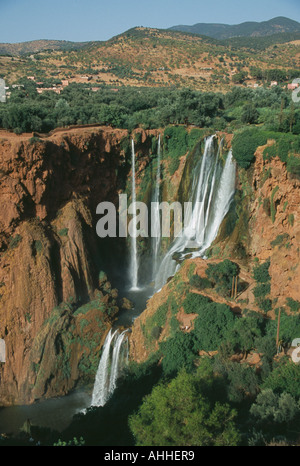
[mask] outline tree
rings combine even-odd
[[[279,395],[274,393],[272,389],[266,389],[259,393],[255,403],[251,407],[250,411],[251,415],[258,419],[260,422],[265,421],[279,423],[287,423],[294,419],[299,412],[300,408],[295,399],[291,394],[284,392]]]
[[[248,76],[247,77],[247,72],[243,71],[240,71],[232,76],[232,81],[237,84],[241,84],[246,80]]]
[[[227,259],[224,260],[224,261],[217,264],[209,264],[206,270],[206,275],[212,282],[216,284],[217,291],[223,294],[228,294],[231,289],[233,277],[237,276],[239,272],[239,266],[233,262]]]
[[[218,349],[222,341],[226,340],[229,332],[233,328],[235,321],[235,317],[228,305],[213,302],[198,310],[199,316],[195,319],[194,329],[195,347],[199,350],[212,351]]]
[[[253,104],[254,103],[249,103],[244,106],[242,116],[241,114],[241,119],[242,123],[254,124],[257,123],[259,117],[259,113]]]
[[[217,401],[213,403],[202,393],[201,387],[203,383],[197,375],[188,374],[184,369],[168,384],[161,384],[155,387],[150,395],[144,398],[138,412],[130,417],[129,422],[130,427],[136,440],[136,444],[140,446],[209,446],[238,445],[240,437],[234,422],[237,413],[228,406]]]
[[[235,324],[228,337],[229,342],[234,346],[235,350],[240,351],[246,353],[255,348],[255,342],[257,338],[261,336],[261,331],[260,324],[258,319],[254,317],[245,317],[236,319]]]
[[[269,274],[270,260],[270,258],[263,263],[255,266],[253,270],[253,276],[256,281],[260,283],[265,283],[269,282],[271,278]]]
[[[290,361],[282,361],[272,372],[263,384],[263,388],[268,388],[272,389],[276,393],[281,393],[286,392],[298,399],[300,398],[300,387],[299,383],[300,377],[300,365],[294,363]]]
[[[177,373],[183,367],[190,372],[194,367],[194,361],[197,356],[197,352],[195,350],[192,335],[180,332],[175,337],[167,339],[166,341],[162,342],[160,348],[162,352],[163,356],[162,364],[163,370],[165,374],[170,375]]]

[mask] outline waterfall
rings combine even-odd
[[[119,334],[117,329],[113,332],[110,330],[104,342],[102,354],[99,364],[95,380],[92,398],[91,406],[98,406],[96,407],[104,406],[116,387],[116,382],[122,368],[128,361],[128,345],[123,349],[126,351],[122,351],[126,330]]]
[[[136,232],[137,228],[136,207],[136,194],[135,171],[135,153],[134,142],[132,138],[132,196],[133,218],[132,220],[133,224],[133,234],[131,237],[131,250],[130,254],[131,254],[130,267],[131,291],[138,290],[138,266],[137,243]]]
[[[108,334],[104,343],[102,353],[97,372],[92,396],[92,406],[102,406],[105,404],[107,397],[107,375],[109,368],[110,352],[112,340],[113,340],[117,331],[116,330],[113,334],[111,329]]]
[[[121,352],[122,345],[125,337],[125,333],[128,331],[126,330],[119,334],[115,342],[113,352],[112,358],[111,369],[109,385],[109,391],[108,389],[109,394],[112,394],[116,387],[116,383],[122,363]],[[127,353],[128,355],[128,350]],[[126,360],[127,362],[127,357]]]
[[[196,257],[203,256],[205,252],[215,239],[222,221],[227,213],[235,191],[235,176],[236,168],[231,151],[228,153],[224,168],[219,157],[221,142],[217,152],[214,147],[214,140],[215,136],[211,136],[206,139],[204,152],[202,157],[195,169],[191,192],[189,200],[192,206],[185,214],[186,216],[181,235],[174,239],[173,243],[161,263],[156,276],[155,283],[155,288],[157,292],[166,282],[168,278],[174,274],[178,267],[173,257],[175,253],[180,253],[184,258],[184,252],[191,253],[192,257]]]
[[[152,242],[153,266],[152,275],[154,279],[155,277],[158,266],[158,261],[159,251],[161,239],[161,232],[160,211],[159,207],[160,197],[160,192],[161,170],[161,136],[159,135],[158,143],[157,162],[156,181],[155,185],[155,189],[153,201],[153,209],[151,209],[151,228]]]

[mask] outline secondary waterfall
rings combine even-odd
[[[229,209],[235,190],[235,180],[236,166],[232,156],[232,151],[228,153],[226,161],[223,168],[222,162],[219,156],[220,148],[216,151],[214,145],[214,136],[211,136],[206,139],[204,153],[196,167],[192,185],[191,194],[189,200],[192,206],[189,211],[185,212],[184,228],[182,229],[181,233],[174,241],[161,263],[155,279],[155,291],[159,290],[166,282],[168,278],[174,274],[177,268],[177,264],[173,257],[175,253],[177,254],[191,253],[192,257],[203,256],[208,247],[211,245],[217,235],[221,223]]]
[[[135,170],[135,153],[134,142],[132,138],[132,160],[131,158],[132,164],[132,201],[133,213],[132,211],[133,216],[132,221],[133,229],[133,233],[131,236],[131,248],[130,252],[131,256],[130,261],[130,271],[131,291],[138,290],[138,260],[136,231],[137,229],[136,206],[136,193]]]
[[[159,251],[161,240],[161,230],[160,211],[159,207],[160,197],[160,192],[161,170],[161,138],[159,134],[158,144],[157,161],[157,170],[156,175],[155,190],[153,200],[154,203],[151,212],[151,225],[152,247],[153,260],[152,262],[153,266],[152,274],[153,278],[155,278],[158,266]]]
[[[116,383],[121,370],[128,361],[128,340],[126,339],[127,344],[125,346],[124,341],[127,330],[126,330],[121,333],[117,330],[113,332],[110,330],[105,340],[95,380],[92,398],[91,406],[98,406],[96,407],[104,406],[116,387]]]

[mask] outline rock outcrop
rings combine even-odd
[[[1,176],[0,181],[1,204],[0,219],[0,337],[6,342],[6,363],[0,365],[0,405],[29,403],[42,396],[55,396],[67,393],[84,376],[96,367],[103,338],[117,310],[116,294],[107,283],[104,290],[97,277],[102,266],[99,242],[95,232],[95,221],[96,205],[103,200],[116,201],[121,177],[117,175],[125,166],[125,154],[121,146],[127,131],[104,128],[88,129],[55,132],[52,136],[43,139],[25,135],[19,137],[5,133],[0,141]],[[91,305],[88,310],[83,305]]]

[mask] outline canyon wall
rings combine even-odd
[[[96,205],[103,200],[118,203],[118,193],[126,189],[127,172],[131,169],[127,164],[126,151],[130,145],[128,131],[99,127],[55,131],[50,137],[39,137],[33,134],[17,136],[10,133],[0,132],[0,193],[1,199],[0,222],[0,335],[6,342],[6,362],[0,365],[0,405],[29,403],[39,398],[66,394],[81,380],[92,381],[98,365],[101,346],[119,308],[118,291],[112,288],[106,277],[103,260],[104,251],[96,232]],[[139,141],[147,147],[149,134],[140,131]]]

